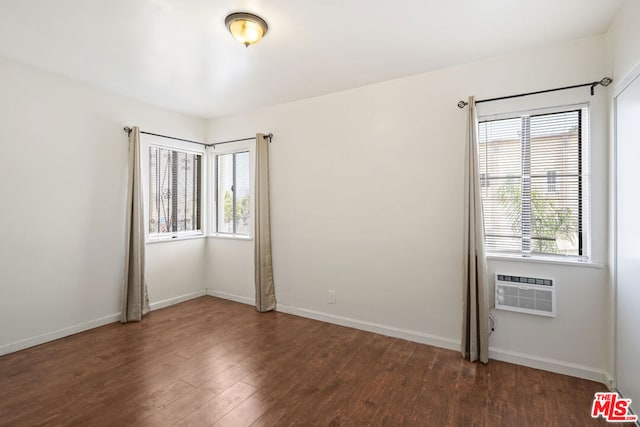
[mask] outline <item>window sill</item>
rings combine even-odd
[[[198,234],[177,235],[149,238],[146,240],[146,244],[152,244],[169,242],[174,241],[181,241],[186,240],[201,239],[207,237],[202,233]]]
[[[591,261],[582,261],[575,259],[562,259],[550,257],[537,256],[527,257],[520,255],[492,254],[487,254],[487,259],[489,260],[508,261],[530,263],[536,263],[556,265],[563,265],[576,267],[580,267],[600,269],[604,269],[606,265],[599,263],[595,263]]]
[[[208,236],[209,238],[222,239],[236,240],[247,241],[252,241],[254,237],[245,235],[229,234],[219,233],[215,233]]]

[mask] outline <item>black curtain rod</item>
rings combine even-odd
[[[175,140],[186,142],[193,143],[207,147],[215,147],[217,145],[250,140],[255,140],[256,137],[245,138],[218,142],[208,144],[196,141],[180,138],[159,134],[144,131],[140,131],[140,133],[160,137]],[[127,127],[123,127],[124,131],[129,135],[133,128]],[[270,143],[271,143],[273,136],[272,132],[264,136],[268,138]]]
[[[251,140],[255,140],[257,138],[255,137],[250,137],[246,138],[231,140],[224,141],[207,144],[207,146],[212,146],[215,148],[216,145],[238,142]],[[270,143],[271,143],[273,136],[272,132],[264,135],[266,136],[264,137],[268,138]]]
[[[208,146],[208,144],[196,141],[180,138],[165,135],[148,132],[144,131],[140,131],[141,134],[145,134],[164,138],[169,139],[181,141],[198,144],[199,145]],[[127,126],[122,129],[128,134],[130,134],[132,130],[133,129]]]
[[[505,96],[487,99],[479,100],[475,101],[476,104],[485,102],[489,102],[508,99],[533,95],[551,92],[571,89],[590,86],[590,92],[592,97],[594,94],[594,90],[596,86],[600,85],[604,87],[608,86],[612,83],[612,79],[608,77],[605,77],[599,81],[556,88],[526,93]],[[457,104],[459,108],[463,108],[469,103],[461,100]]]

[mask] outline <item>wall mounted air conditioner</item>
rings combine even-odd
[[[556,317],[555,287],[554,280],[501,274],[496,274],[495,287],[495,308],[498,309],[552,317]]]

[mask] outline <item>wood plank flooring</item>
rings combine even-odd
[[[203,297],[151,313],[140,323],[109,325],[9,355],[0,357],[0,426],[62,425],[85,426],[290,426],[574,426],[607,425],[602,419],[594,420],[589,415],[594,392],[607,390],[602,384],[496,361],[483,365],[462,360],[459,353],[276,312],[259,314],[252,307],[211,297]]]

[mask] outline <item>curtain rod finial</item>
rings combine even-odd
[[[610,77],[605,77],[599,81],[599,84],[605,87],[610,85],[613,81]]]
[[[468,103],[464,101],[462,101],[462,100],[458,102],[457,106],[461,109],[465,107],[465,106],[469,104]]]
[[[132,128],[131,128],[127,126],[122,129],[128,134],[130,134],[132,130]]]
[[[590,88],[591,96],[593,96],[595,87],[599,85],[605,87],[609,86],[613,81],[610,77],[605,77],[600,80],[601,81],[596,81],[592,83]]]

